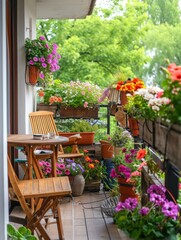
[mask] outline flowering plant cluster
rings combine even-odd
[[[166,78],[164,82],[163,81],[164,96],[170,99],[170,102],[166,110],[164,115],[163,113],[163,117],[166,121],[167,120],[172,123],[174,123],[181,124],[181,106],[180,108],[181,102],[181,66],[177,66],[177,65],[173,63],[168,65],[167,69],[162,68],[166,74]]]
[[[61,98],[60,94],[58,90],[59,90],[60,81],[55,79],[53,83],[49,83],[45,89],[41,88],[37,91],[38,96],[39,98],[39,102],[42,103],[48,104],[50,105],[55,104],[59,105],[62,101],[62,96]]]
[[[119,155],[118,155],[113,158],[114,167],[111,171],[110,177],[115,178],[121,177],[125,178],[127,182],[129,182],[133,180],[137,180],[137,178],[140,178],[142,168],[146,165],[146,158],[148,159],[149,156],[146,149],[140,149],[138,150],[134,149],[130,149],[122,148],[122,151],[120,151]]]
[[[101,88],[96,85],[88,82],[72,81],[69,83],[64,83],[60,84],[58,94],[62,97],[63,101],[62,100],[62,105],[69,107],[81,107],[90,108],[94,106],[92,105],[98,104],[98,100],[101,94]]]
[[[146,206],[140,208],[138,204],[138,200],[135,198],[128,198],[123,202],[119,202],[116,208],[116,212],[115,219],[116,223],[121,230],[128,234],[131,239],[139,240],[148,239],[146,240],[165,239],[177,239],[177,234],[180,229],[179,210],[178,205],[172,201],[168,201],[165,194],[167,189],[163,186],[152,185],[148,188],[147,192],[149,195],[149,200]]]
[[[106,173],[106,169],[105,166],[103,166],[99,160],[95,160],[90,158],[87,153],[89,152],[86,150],[84,150],[85,155],[84,158],[85,159],[83,163],[84,169],[85,169],[84,176],[86,181],[98,179],[104,179]]]
[[[142,88],[135,91],[133,96],[128,94],[127,93],[128,98],[128,102],[126,106],[125,107],[129,115],[134,115],[134,117],[138,119],[143,118],[153,120],[157,117],[161,116],[167,107],[167,106],[170,102],[170,98],[163,97],[164,90],[156,86],[150,86],[152,87]]]
[[[129,79],[126,81],[121,81],[117,82],[117,84],[116,89],[121,91],[128,92],[134,92],[138,89],[140,88],[144,88],[145,86],[143,80],[142,80],[138,78],[135,78],[131,79],[129,81]]]
[[[38,66],[36,67],[38,67],[40,71],[39,76],[42,79],[44,79],[46,74],[52,73],[59,70],[60,68],[59,64],[59,60],[61,57],[59,53],[57,52],[58,48],[58,45],[54,43],[51,45],[47,42],[44,36],[41,36],[37,39],[32,40],[28,38],[27,38],[25,42],[25,46],[26,60],[28,65]]]
[[[79,163],[74,162],[73,160],[67,159],[59,159],[57,163],[56,164],[56,170],[57,176],[74,176],[79,174],[83,174],[84,173],[84,169],[82,165]],[[52,171],[51,163],[48,159],[47,161],[41,160],[43,161],[39,161],[39,164],[45,177],[49,177],[50,176]]]

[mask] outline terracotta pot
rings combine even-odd
[[[104,140],[100,140],[101,146],[101,154],[102,158],[106,159],[107,158],[113,158],[114,152],[114,148],[109,142]]]
[[[34,66],[30,65],[29,68],[29,84],[32,85],[36,85],[39,74],[39,68],[36,66]]]
[[[127,95],[126,97],[127,92],[123,91],[121,91],[120,96],[121,105],[123,105],[127,104],[128,99],[127,101]]]
[[[138,136],[139,134],[139,130],[138,121],[136,119],[132,118],[129,117],[128,122],[129,120],[129,128],[133,136]]]
[[[127,183],[125,178],[121,177],[118,177],[119,188],[120,196],[120,201],[123,202],[128,198],[130,197],[133,198],[138,198],[138,195],[136,193],[136,186],[135,182],[131,182]]]
[[[83,137],[79,140],[78,140],[77,144],[80,145],[90,145],[94,143],[94,138],[95,132],[59,132],[59,136],[69,137],[76,134],[80,134],[81,137]],[[67,143],[63,143],[63,147],[65,145],[70,145]]]

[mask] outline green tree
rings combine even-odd
[[[143,66],[148,60],[145,54],[142,38],[148,29],[146,9],[146,5],[137,0],[134,0],[132,4],[129,2],[124,10],[121,6],[118,12],[118,4],[116,15],[110,13],[106,15],[100,16],[100,11],[98,16],[95,14],[84,19],[78,20],[44,20],[38,22],[37,27],[38,35],[46,35],[47,39],[59,43],[61,55],[62,55],[61,64],[61,69],[55,76],[55,78],[59,78],[63,81],[67,82],[71,80],[90,81],[101,86],[107,86],[114,78],[114,74],[120,71],[126,74],[130,77],[136,76],[141,77]]]
[[[147,3],[148,5],[148,14],[152,21],[155,25],[164,24],[166,23],[170,25],[174,25],[180,22],[180,12],[181,14],[179,7],[179,0],[142,0],[142,1]]]

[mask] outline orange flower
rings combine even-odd
[[[88,162],[92,162],[92,161],[89,156],[85,156],[85,160]]]
[[[88,167],[92,169],[95,167],[94,164],[88,164]]]
[[[49,101],[50,105],[54,103],[58,103],[57,102],[59,103],[62,102],[62,98],[60,97],[55,96],[51,96],[49,99]]]
[[[139,160],[145,157],[147,153],[146,149],[140,149],[137,153],[136,159],[137,158]]]
[[[40,97],[44,97],[45,94],[41,89],[38,93],[39,98]]]

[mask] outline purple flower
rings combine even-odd
[[[52,44],[53,48],[53,49],[57,49],[58,47],[58,45],[54,43]]]
[[[45,40],[45,37],[44,36],[40,36],[39,39],[43,41]]]
[[[112,169],[110,175],[110,177],[115,178],[117,177],[117,173],[116,173],[115,169]]]
[[[165,198],[164,198],[160,195],[153,193],[151,193],[150,196],[150,201],[154,203],[159,206],[163,205],[163,204],[165,200]]]
[[[170,217],[176,220],[176,219],[178,216],[179,211],[178,206],[171,201],[168,201],[164,203],[162,207],[162,212],[165,216]]]
[[[48,50],[49,48],[49,46],[46,42],[45,46]]]
[[[120,202],[119,202],[116,207],[115,209],[117,213],[118,212],[124,209],[125,209],[124,203]]]
[[[45,58],[43,57],[42,57],[38,60],[43,63],[44,61],[45,63]]]
[[[30,60],[29,63],[30,65],[34,65],[34,64],[33,60]]]
[[[132,211],[133,210],[138,206],[138,200],[135,198],[127,198],[124,203],[125,208]]]
[[[48,54],[47,58],[50,59],[52,59],[53,55],[52,54]]]
[[[59,167],[61,169],[65,169],[65,164],[60,164]]]
[[[33,57],[33,61],[36,62],[38,62],[39,58],[38,60],[38,57]]]
[[[148,207],[142,207],[139,212],[140,214],[144,216],[148,214],[150,210]]]
[[[60,59],[61,57],[61,55],[59,54],[57,54],[57,59]]]
[[[56,49],[53,49],[52,52],[53,55],[56,55],[57,53]]]
[[[39,77],[42,79],[44,79],[44,75],[41,71],[41,73],[39,73]]]
[[[164,199],[166,199],[165,192],[166,192],[166,188],[164,186],[160,185],[152,185],[148,188],[147,193],[151,194],[154,193],[158,195],[162,195],[160,196]]]
[[[51,59],[47,59],[47,63],[51,64],[52,62],[52,60]]]
[[[47,64],[46,63],[42,63],[42,67],[45,68],[47,67]]]

